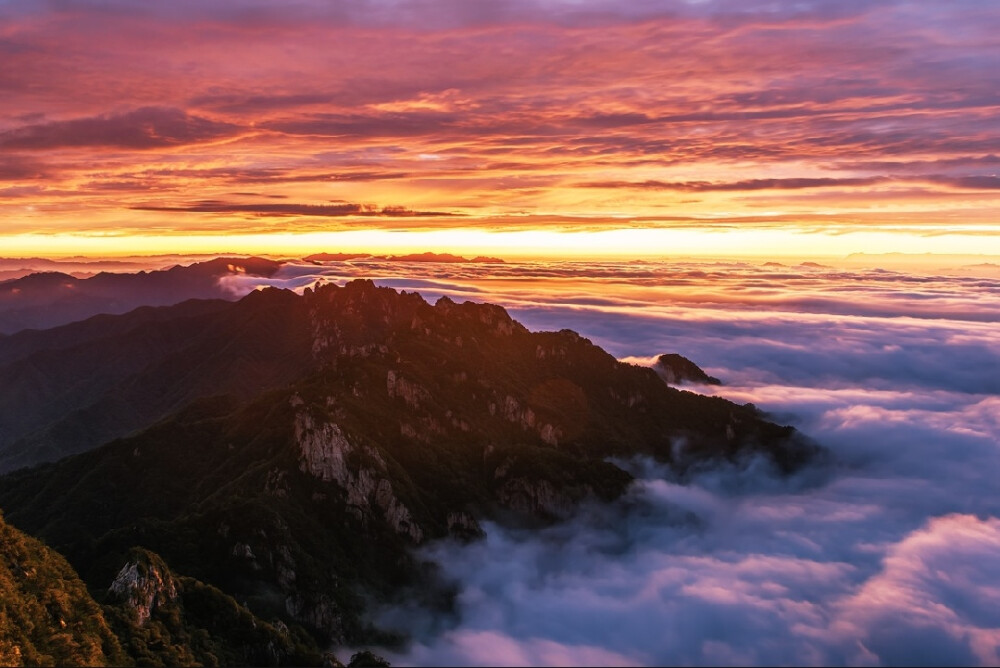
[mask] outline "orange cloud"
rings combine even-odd
[[[278,11],[246,1],[154,7],[121,0],[100,7],[87,1],[41,8],[25,2],[8,3],[2,11],[0,90],[0,177],[8,187],[0,208],[13,233],[52,228],[85,235],[120,227],[180,236],[204,228],[244,232],[248,210],[193,210],[187,202],[233,201],[234,191],[295,203],[305,232],[330,202],[392,202],[407,211],[462,213],[462,226],[548,229],[552,218],[583,228],[729,221],[742,226],[766,207],[768,224],[831,225],[846,229],[961,218],[991,238],[1000,201],[996,172],[1000,135],[995,120],[1000,98],[991,75],[1000,10],[954,3],[945,8],[870,1],[642,3],[627,7],[601,0],[567,4],[514,0],[474,8],[452,1],[394,3],[392,13],[375,2],[349,7],[304,1]],[[368,217],[369,226],[395,230],[397,216]],[[451,224],[437,215],[430,227]]]

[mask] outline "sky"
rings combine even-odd
[[[1000,85],[1000,6],[991,0],[928,2],[897,0],[498,0],[486,3],[443,0],[144,2],[120,0],[1,0],[0,5],[0,254],[58,256],[185,252],[441,251],[529,256],[630,257],[698,255],[816,256],[866,252],[1000,253]]]
[[[787,479],[759,460],[729,467],[710,466],[686,481],[648,461],[622,462],[639,480],[618,504],[585,506],[567,521],[543,530],[521,530],[487,523],[487,539],[473,544],[431,543],[422,551],[457,588],[456,614],[449,617],[408,606],[382,609],[376,619],[412,635],[412,644],[387,654],[393,665],[992,665],[1000,664],[1000,502],[996,482],[1000,458],[1000,277],[751,262],[571,262],[494,265],[438,265],[364,261],[285,265],[271,280],[242,275],[223,279],[235,296],[265,284],[301,290],[318,279],[342,283],[360,275],[382,284],[416,291],[432,302],[442,295],[502,304],[531,330],[574,329],[625,361],[648,365],[662,352],[684,354],[723,382],[721,386],[687,386],[690,390],[755,404],[780,423],[793,425],[828,450],[830,459]]]

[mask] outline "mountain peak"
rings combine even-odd
[[[155,607],[166,605],[175,601],[178,597],[177,583],[160,557],[146,550],[136,548],[130,554],[128,559],[116,576],[109,589],[109,593],[117,600],[121,601],[134,617],[140,627],[149,620]]]
[[[75,286],[81,279],[62,272],[54,271],[46,271],[33,273],[23,277],[0,283],[0,290],[15,294],[23,290],[36,290],[48,288]]]
[[[25,329],[45,329],[88,318],[98,314],[121,314],[141,306],[157,306],[174,304],[193,298],[233,298],[221,279],[230,276],[246,275],[271,277],[284,265],[280,262],[258,257],[233,257],[217,258],[188,265],[177,265],[169,269],[128,273],[100,272],[88,278],[78,278],[59,272],[39,272],[0,284],[0,333],[13,333]]]
[[[720,385],[721,381],[717,378],[710,376],[688,358],[675,353],[660,355],[656,361],[655,368],[663,377],[668,384],[700,383],[710,385]]]

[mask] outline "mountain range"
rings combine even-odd
[[[168,663],[213,662],[311,663],[329,646],[390,645],[403,640],[371,623],[372,605],[410,600],[446,612],[454,602],[447,576],[413,549],[435,539],[479,540],[484,519],[529,527],[561,521],[585,500],[610,501],[624,494],[633,477],[614,462],[647,456],[672,467],[681,480],[693,469],[762,457],[787,474],[821,457],[823,451],[789,427],[774,424],[754,408],[669,387],[654,369],[624,364],[573,331],[529,332],[497,305],[425,299],[358,279],[340,287],[330,284],[296,293],[270,288],[253,292],[239,301],[199,300],[111,315],[0,339],[0,461],[7,474],[0,478],[0,505],[10,523],[64,554],[100,605],[128,660]]]
[[[264,277],[273,275],[281,266],[280,262],[255,257],[245,258],[230,258],[222,257],[185,266],[177,265],[168,269],[130,273],[102,271],[90,277],[81,278],[59,271],[38,272],[0,283],[0,335],[14,333],[26,329],[45,329],[87,318],[97,314],[122,314],[142,306],[170,305],[191,298],[232,298],[220,284],[219,278],[226,275],[246,274]]]

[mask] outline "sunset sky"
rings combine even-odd
[[[3,478],[1,517],[50,516],[38,531],[67,531],[66,554],[92,590],[122,594],[103,606],[117,634],[134,617],[124,593],[137,567],[152,581],[153,555],[127,563],[108,589],[122,540],[162,553],[177,576],[182,634],[166,623],[123,634],[121,646],[149,659],[214,646],[218,632],[245,627],[250,611],[276,621],[265,632],[273,658],[294,662],[309,639],[328,637],[345,664],[355,639],[394,644],[374,648],[394,665],[1000,665],[1000,0],[0,0],[0,472],[117,438],[96,451]],[[217,624],[207,645],[193,576],[215,578],[240,604],[241,625]],[[683,384],[692,393],[727,399],[725,404],[659,386],[663,353],[678,353],[721,382]],[[764,456],[787,440],[817,451],[801,469],[796,455]],[[213,491],[172,498],[133,480]],[[501,257],[504,263],[411,253]],[[499,320],[500,308],[536,335]]]
[[[892,0],[646,0],[626,3],[597,0],[433,0],[168,2],[4,0],[0,7],[0,256],[228,251],[286,253],[321,250],[426,250],[514,255],[839,255],[860,251],[1000,254],[1000,8],[994,0],[927,2]]]

